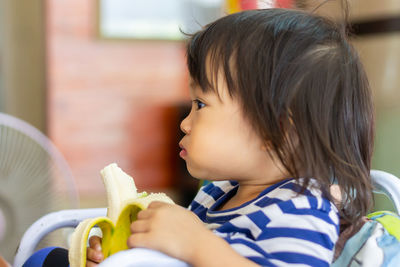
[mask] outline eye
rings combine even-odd
[[[205,107],[205,104],[201,101],[197,99],[192,101],[194,102],[192,103],[194,103],[197,110],[201,109],[201,108]]]

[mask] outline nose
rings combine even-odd
[[[180,125],[180,129],[186,134],[189,134],[190,133],[191,117],[191,113],[193,112],[190,112],[182,121]]]

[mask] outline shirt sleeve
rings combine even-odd
[[[249,214],[243,215],[236,218],[216,229],[215,233],[225,239],[238,253],[260,265],[266,266],[329,266],[333,257],[334,246],[338,238],[339,226],[339,220],[336,208],[327,200],[322,199],[317,200],[306,196],[302,196],[298,198],[274,204]]]

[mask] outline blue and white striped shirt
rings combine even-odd
[[[219,211],[218,209],[237,192],[238,186],[237,182],[227,181],[214,182],[203,187],[199,192],[189,207],[214,233],[223,238],[240,254],[260,265],[265,266],[329,266],[333,258],[334,247],[339,235],[339,216],[335,205],[321,195],[320,191],[310,187],[300,194],[299,180],[290,179],[282,181],[265,189],[258,197],[236,208]]]

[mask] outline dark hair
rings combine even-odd
[[[372,100],[367,78],[357,53],[346,39],[345,31],[330,20],[306,12],[286,9],[265,9],[245,11],[226,16],[210,24],[190,37],[187,48],[187,63],[192,80],[204,91],[215,90],[218,71],[223,73],[230,96],[239,99],[244,114],[275,157],[279,159],[289,174],[296,178],[304,177],[303,190],[309,185],[311,177],[317,179],[322,190],[331,198],[328,188],[335,179],[342,190],[342,200],[345,210],[341,215],[351,222],[366,214],[372,203],[372,187],[370,179],[370,168],[374,134],[374,121]]]

